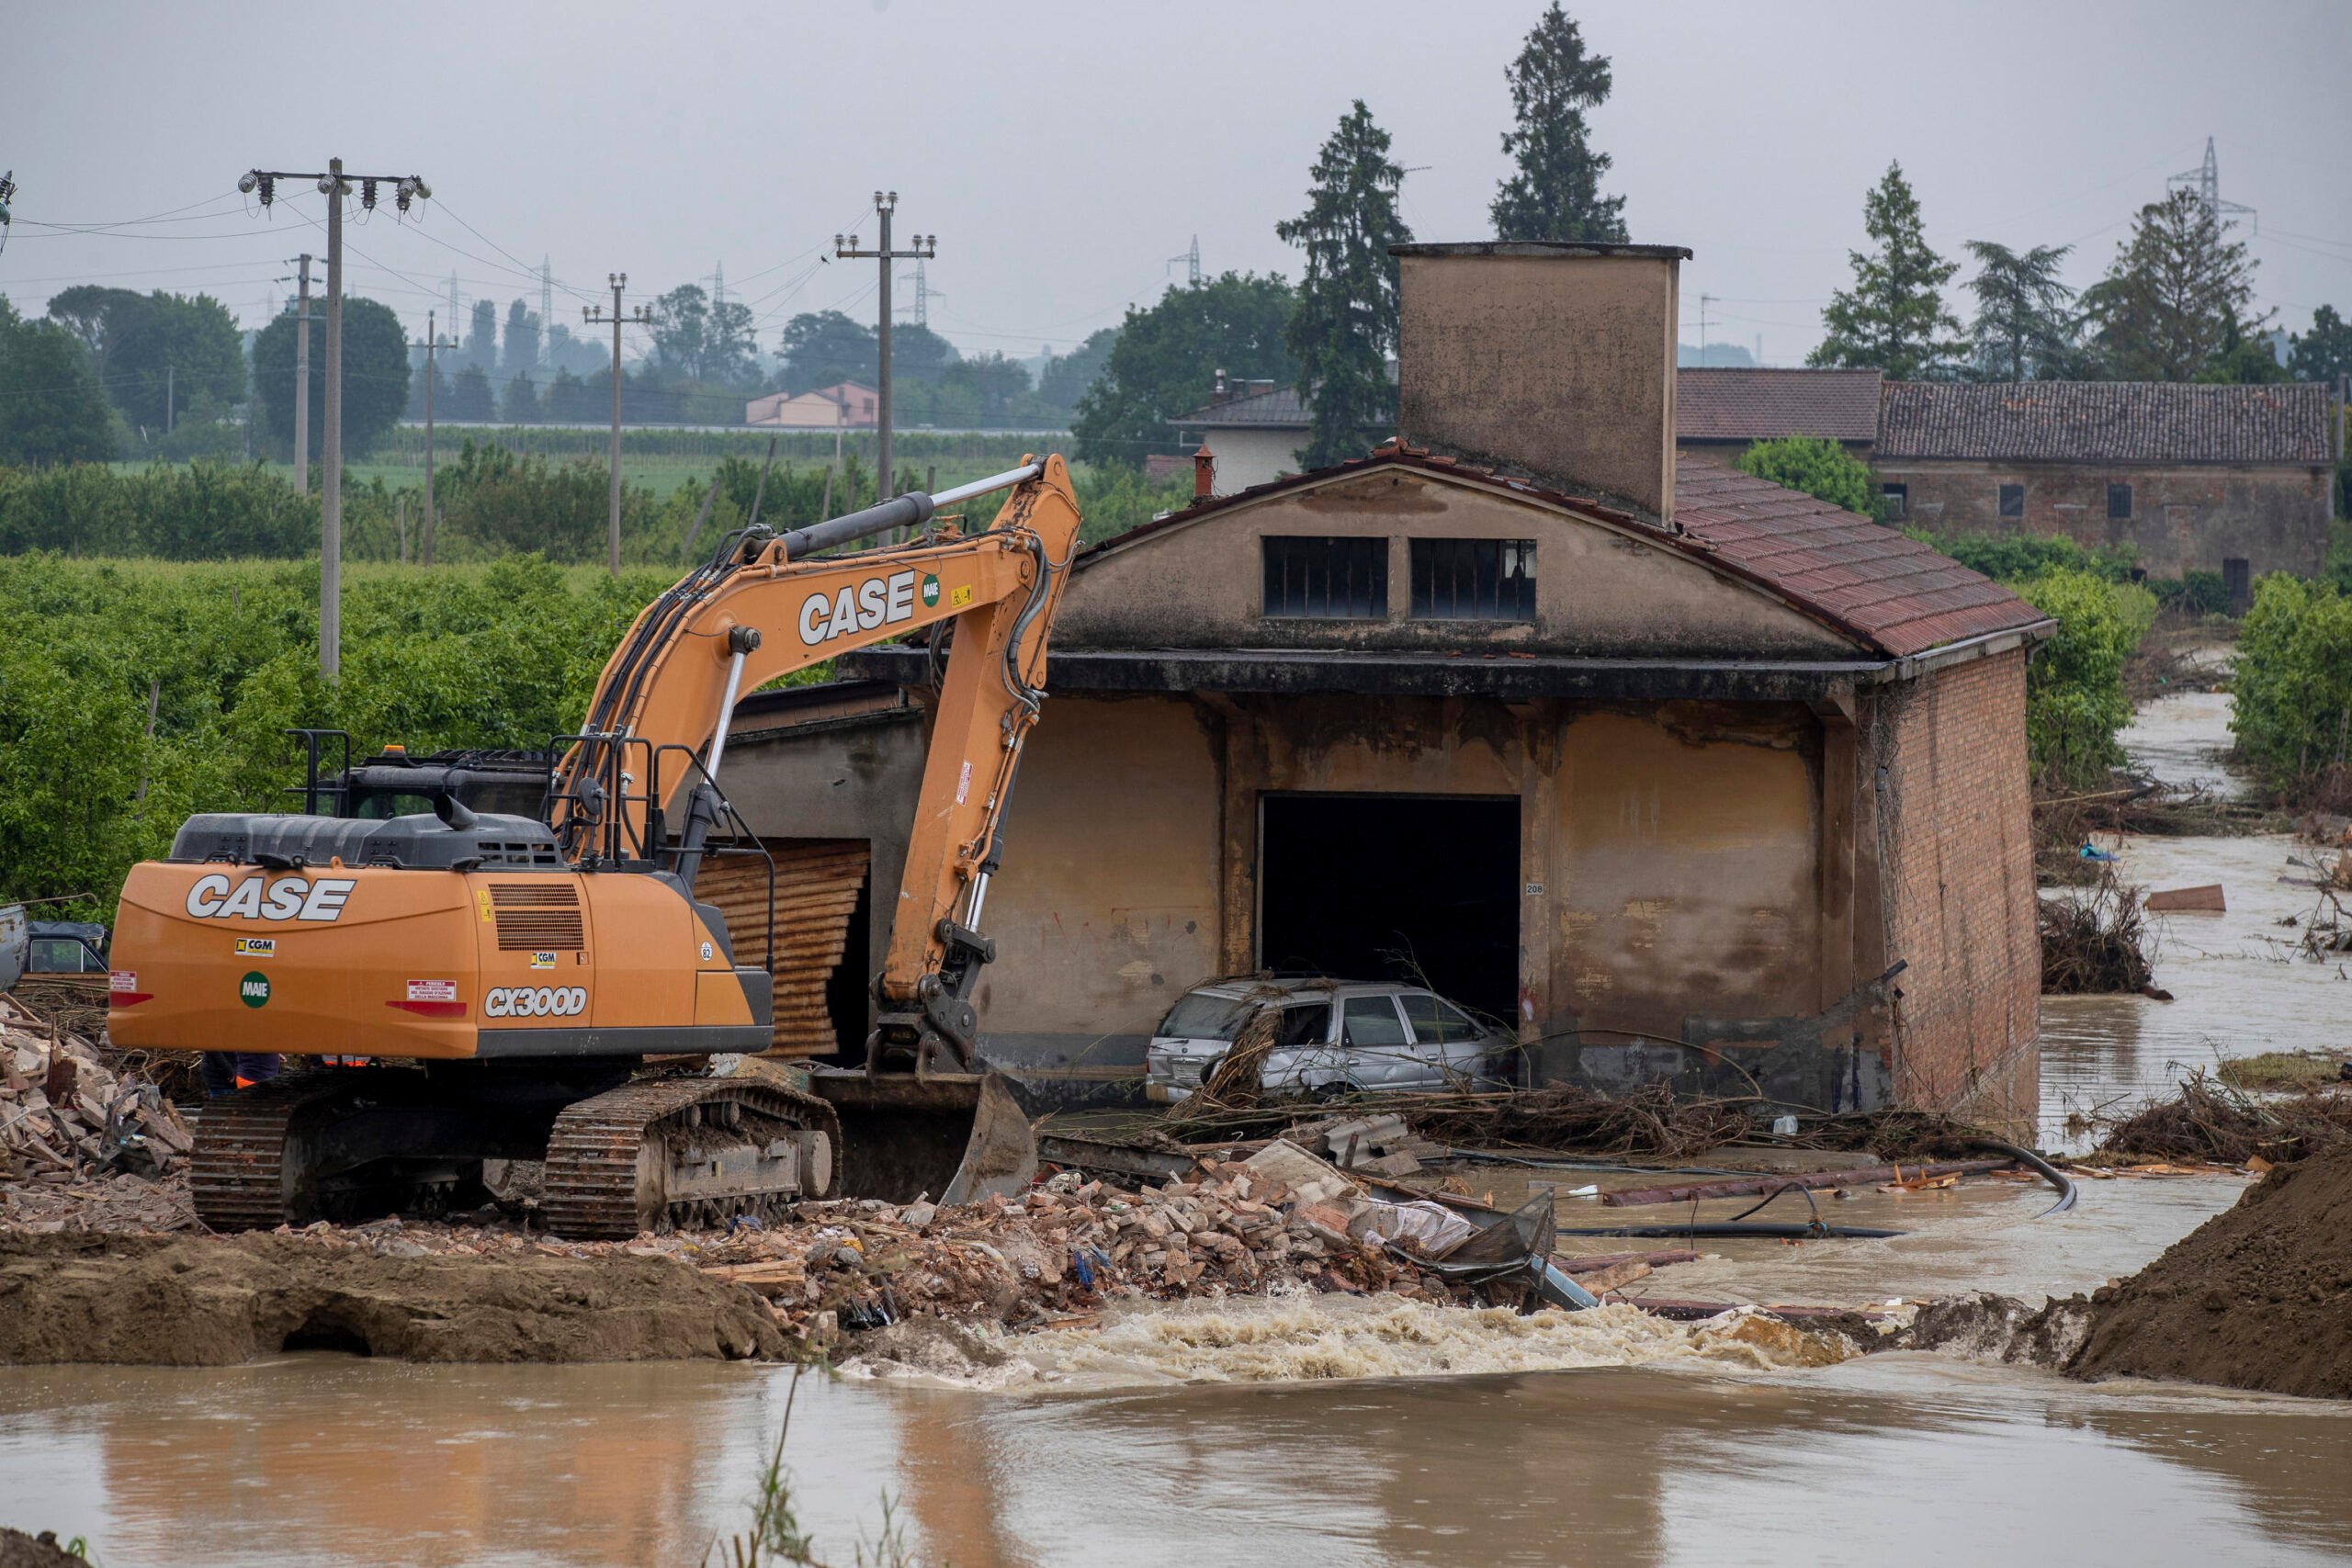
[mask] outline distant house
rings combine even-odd
[[[1729,464],[1755,442],[1797,436],[1836,440],[1856,457],[1869,461],[1877,438],[1883,378],[1880,370],[1684,367],[1677,376],[1676,439],[1679,452]]]
[[[2086,546],[2129,545],[2151,575],[2176,578],[2189,570],[2218,571],[2238,580],[2274,570],[2317,573],[2324,558],[2339,425],[2329,389],[2321,384],[2233,385],[2037,381],[2018,384],[1888,383],[1883,389],[1874,464],[1891,520],[1949,534],[2063,534]]]
[[[1756,441],[1797,435],[1836,440],[1860,458],[1869,460],[1876,435],[1882,379],[1880,371],[1685,367],[1678,370],[1675,434],[1679,452],[1728,464]],[[1169,423],[1182,440],[1204,440],[1215,455],[1216,492],[1228,495],[1298,470],[1295,453],[1306,446],[1311,409],[1294,388],[1257,379],[1219,387],[1207,404]]]
[[[1179,438],[1189,444],[1196,439],[1210,448],[1216,459],[1215,485],[1218,493],[1230,494],[1300,470],[1295,454],[1306,445],[1311,412],[1295,386],[1279,386],[1272,379],[1224,381],[1222,375],[1206,405],[1169,422]]]
[[[744,422],[749,425],[775,428],[827,430],[873,428],[877,422],[878,393],[873,389],[855,382],[847,382],[795,395],[777,393],[749,400]]]

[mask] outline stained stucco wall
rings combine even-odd
[[[1481,254],[1400,256],[1399,431],[1413,445],[1523,469],[1605,492],[1652,516],[1671,517],[1678,271],[1676,261],[1663,257],[1514,253],[1518,247],[1497,245]]]
[[[2071,464],[2008,464],[1880,457],[1875,466],[1880,482],[1907,487],[1905,523],[1939,532],[1994,535],[2057,534],[2087,547],[2129,544],[2152,576],[2177,578],[2190,570],[2220,571],[2225,558],[2245,558],[2256,575],[2279,570],[2312,575],[2322,569],[2331,513],[2330,469],[2188,465],[2169,468]],[[2131,484],[2132,517],[2113,520],[2108,514],[2109,483]],[[2023,485],[2023,517],[1999,516],[1999,486]]]
[[[1382,467],[1170,527],[1091,558],[1072,579],[1054,632],[1057,648],[1454,648],[1483,645],[1600,656],[1727,654],[1752,657],[1852,657],[1853,645],[1764,594],[1641,534],[1644,525],[1606,525],[1544,503],[1402,467]],[[1532,538],[1536,541],[1537,615],[1532,624],[1414,620],[1409,611],[1411,538]],[[1388,540],[1388,613],[1377,620],[1270,620],[1264,613],[1262,539],[1283,535],[1382,537]]]

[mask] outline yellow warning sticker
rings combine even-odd
[[[950,608],[961,607],[971,603],[975,592],[971,585],[967,584],[951,589],[949,596]]]
[[[492,914],[491,896],[488,888],[479,888],[476,893],[477,901],[481,923],[492,923]]]

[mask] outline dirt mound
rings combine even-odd
[[[2304,1396],[2352,1399],[2352,1150],[2333,1150],[2274,1169],[2233,1209],[2206,1223],[2132,1279],[2094,1293],[2091,1336],[2068,1370],[2088,1379],[2126,1375],[2172,1379]]]
[[[88,1235],[0,1235],[0,1363],[232,1364],[287,1349],[332,1348],[419,1361],[569,1362],[784,1357],[788,1344],[769,1310],[749,1292],[664,1258],[394,1257],[266,1234],[224,1239]]]
[[[0,1568],[85,1568],[85,1560],[63,1550],[58,1543],[54,1531],[44,1531],[36,1537],[13,1529],[0,1528]]]

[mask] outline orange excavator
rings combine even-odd
[[[1036,1165],[1030,1127],[1001,1079],[978,1060],[972,987],[994,949],[979,929],[1024,739],[1037,719],[1048,637],[1080,523],[1065,463],[1054,456],[938,495],[912,493],[801,531],[741,530],[640,613],[605,668],[581,732],[554,739],[538,766],[537,810],[514,811],[514,776],[474,758],[415,761],[396,751],[322,772],[322,732],[310,731],[304,812],[201,814],[183,825],[168,859],[134,866],[122,892],[111,959],[109,1032],[117,1045],[367,1060],[294,1073],[211,1102],[198,1120],[191,1172],[198,1213],[220,1230],[447,1211],[484,1201],[484,1161],[544,1161],[542,1219],[558,1235],[595,1238],[771,1213],[799,1199],[844,1196],[958,1202],[1025,1186]],[[842,653],[928,627],[938,684],[930,746],[863,1069],[812,1072],[805,1092],[765,1074],[644,1069],[645,1060],[764,1051],[772,1041],[772,973],[736,962],[725,918],[694,891],[710,856],[765,853],[718,788],[731,716],[740,694]],[[990,525],[968,532],[944,507],[1009,491]],[[905,541],[823,555],[889,533]]]

